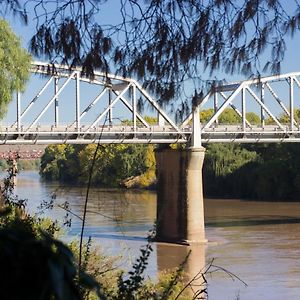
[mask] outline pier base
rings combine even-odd
[[[157,176],[158,180],[157,189],[157,240],[167,242],[185,244],[204,243],[208,241],[205,238],[204,215],[202,175],[202,169],[205,151],[205,148],[199,147],[200,148],[180,149],[158,149],[156,152]]]

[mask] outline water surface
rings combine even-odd
[[[186,268],[193,275],[210,262],[231,272],[245,282],[247,286],[233,276],[230,276],[223,271],[218,271],[208,275],[208,283],[209,299],[217,300],[238,299],[250,300],[255,299],[265,300],[300,299],[300,203],[294,202],[262,202],[235,200],[227,200],[205,199],[206,234],[209,242],[206,246],[192,248],[192,253]],[[133,191],[113,189],[102,189],[92,188],[90,195],[87,223],[85,233],[86,237],[90,236],[109,254],[123,255],[123,267],[138,255],[140,246],[146,244],[145,238],[153,226],[156,215],[156,192],[142,191]],[[41,182],[37,172],[23,172],[18,176],[16,192],[23,198],[28,198],[28,208],[34,212],[41,201],[55,198],[53,210],[46,213],[52,217],[63,220],[66,212],[58,206],[68,200],[72,212],[78,216],[82,216],[86,188],[60,186],[56,183]],[[147,275],[154,276],[159,271],[178,266],[184,259],[190,249],[186,247],[166,244],[154,244],[154,250],[151,256]],[[72,216],[72,226],[68,231],[69,238],[77,238],[82,223],[77,217]]]

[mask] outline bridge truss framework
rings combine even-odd
[[[294,111],[300,99],[300,73],[292,73],[249,80],[236,83],[223,85],[210,92],[201,100],[199,105],[186,119],[182,124],[176,124],[172,119],[137,81],[119,76],[97,72],[92,80],[82,75],[80,69],[71,70],[65,66],[36,62],[32,66],[31,72],[36,75],[40,74],[46,80],[35,95],[24,105],[18,93],[14,109],[15,120],[8,124],[1,124],[0,131],[0,144],[54,144],[67,143],[72,144],[103,143],[188,143],[193,147],[198,147],[201,143],[220,142],[252,143],[265,142],[300,142],[300,125]],[[238,124],[222,124],[218,121],[227,108],[233,109],[240,119]],[[143,115],[139,106],[140,102],[146,103],[155,114],[157,122],[153,123]],[[114,109],[120,102],[128,112],[130,117],[122,120],[114,117]],[[252,124],[247,118],[247,114],[252,108],[252,101],[259,112],[259,122]],[[97,94],[91,97],[86,86],[83,94],[81,88],[82,84],[99,87]],[[199,120],[200,112],[210,107],[213,112],[208,120]],[[72,96],[65,97],[64,90],[73,82],[74,86]],[[69,111],[74,111],[73,119],[67,124],[61,121],[66,114],[70,115]],[[51,122],[44,124],[40,122],[49,111],[52,115]],[[67,101],[67,109],[64,113],[59,110],[61,101]],[[278,118],[278,110],[287,117],[283,121]],[[82,121],[92,112],[93,119],[88,122]],[[100,111],[98,104],[101,100],[105,104]],[[43,95],[43,103],[39,103],[39,111],[35,108]]]

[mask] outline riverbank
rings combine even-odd
[[[300,193],[300,145],[296,144],[259,144],[249,145],[227,144],[211,144],[205,145],[206,151],[203,170],[204,196],[212,198],[237,198],[274,201],[298,201]],[[155,149],[153,145],[101,145],[97,151],[93,167],[92,185],[104,187],[118,187],[150,189],[154,189],[156,180],[155,175]],[[46,180],[57,180],[64,183],[86,186],[91,170],[92,162],[97,145],[53,145],[47,147],[41,161],[40,175]]]

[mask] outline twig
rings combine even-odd
[[[83,238],[85,226],[86,217],[87,211],[87,207],[89,196],[90,189],[92,181],[92,179],[97,153],[100,147],[100,143],[104,128],[104,127],[106,123],[108,114],[107,113],[103,124],[101,130],[99,138],[96,149],[93,156],[91,167],[89,175],[88,183],[87,188],[85,199],[83,215],[82,220],[81,232],[80,236],[79,253],[79,258],[78,267],[79,277],[80,275],[82,260],[82,254]]]

